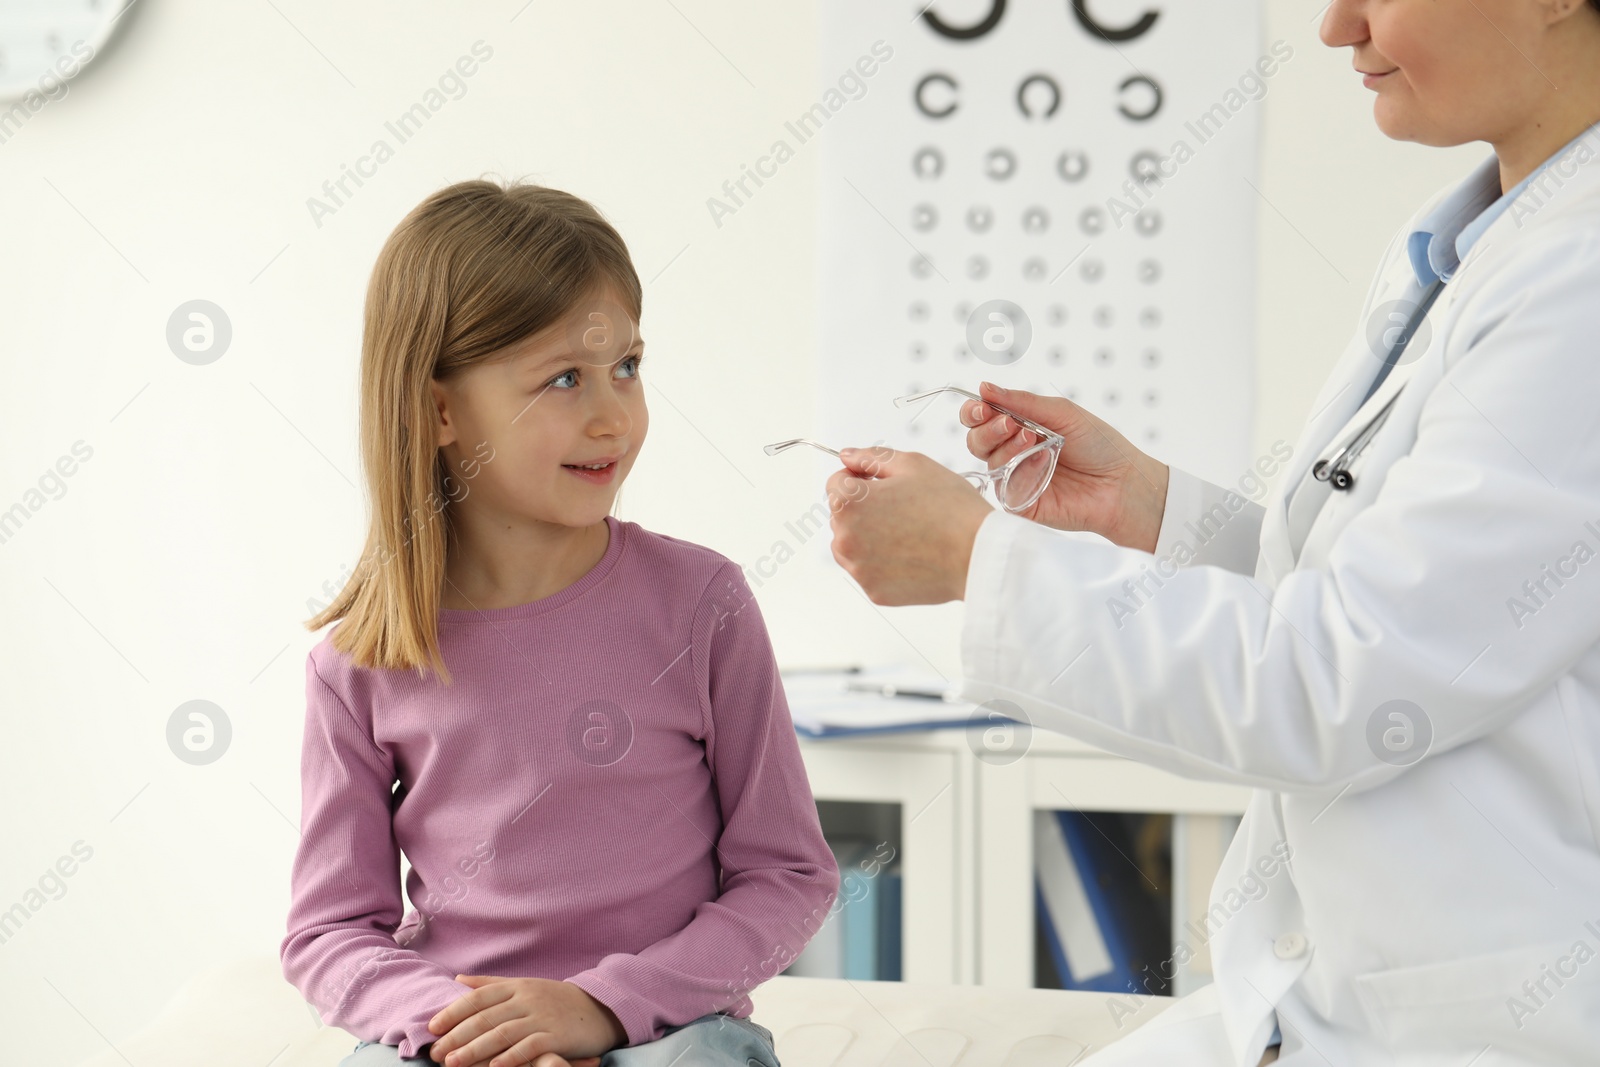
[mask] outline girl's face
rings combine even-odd
[[[1438,147],[1482,140],[1496,145],[1514,133],[1545,96],[1555,91],[1539,68],[1554,66],[1541,60],[1548,45],[1551,20],[1548,0],[1333,0],[1322,21],[1319,37],[1330,47],[1352,46],[1354,68],[1366,75],[1362,82],[1377,94],[1373,114],[1380,129],[1390,137]]]
[[[611,512],[617,492],[633,465],[647,432],[648,417],[639,369],[645,347],[637,325],[614,289],[606,285],[557,322],[447,381],[431,383],[441,421],[440,446],[457,483],[450,486],[451,507],[465,507],[502,521],[531,520],[575,527],[592,526]],[[581,470],[599,464],[601,470]]]

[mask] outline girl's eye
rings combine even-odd
[[[544,388],[553,387],[563,389],[575,388],[576,384],[575,378],[579,373],[579,368],[570,368],[548,381]],[[625,358],[618,364],[619,368],[624,367],[631,363],[634,367],[628,377],[637,377],[644,357],[642,353]],[[562,384],[570,379],[575,379],[568,384]]]

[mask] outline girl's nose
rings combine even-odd
[[[602,387],[595,391],[590,413],[591,430],[615,436],[625,436],[632,428],[632,419],[620,396],[610,387]]]

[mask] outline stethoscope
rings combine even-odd
[[[1349,438],[1331,458],[1317,461],[1312,472],[1316,479],[1330,482],[1333,489],[1348,491],[1355,485],[1355,479],[1348,469],[1365,449],[1388,418],[1404,386],[1402,385],[1362,428]],[[1387,350],[1384,364],[1360,403],[1366,404],[1395,366],[1445,284],[1443,278],[1436,278],[1407,323],[1401,334]]]

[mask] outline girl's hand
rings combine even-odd
[[[457,981],[475,988],[444,1008],[429,1023],[429,1031],[441,1035],[431,1045],[430,1058],[449,1067],[598,1067],[598,1056],[625,1042],[627,1034],[611,1010],[573,983],[545,979],[471,975],[456,975]]]
[[[602,1060],[598,1057],[586,1057],[569,1060],[553,1052],[543,1054],[532,1063],[523,1067],[599,1067]],[[489,1067],[491,1060],[484,1060],[469,1067]]]
[[[1020,515],[1056,529],[1092,531],[1120,545],[1154,551],[1164,512],[1169,468],[1138,449],[1108,424],[1064,397],[1045,397],[1022,390],[1009,390],[984,381],[978,390],[982,397],[1060,433],[1065,440],[1051,482],[1037,502]],[[962,424],[970,427],[966,442],[970,452],[994,470],[1041,438],[978,401],[965,400],[958,413]]]

